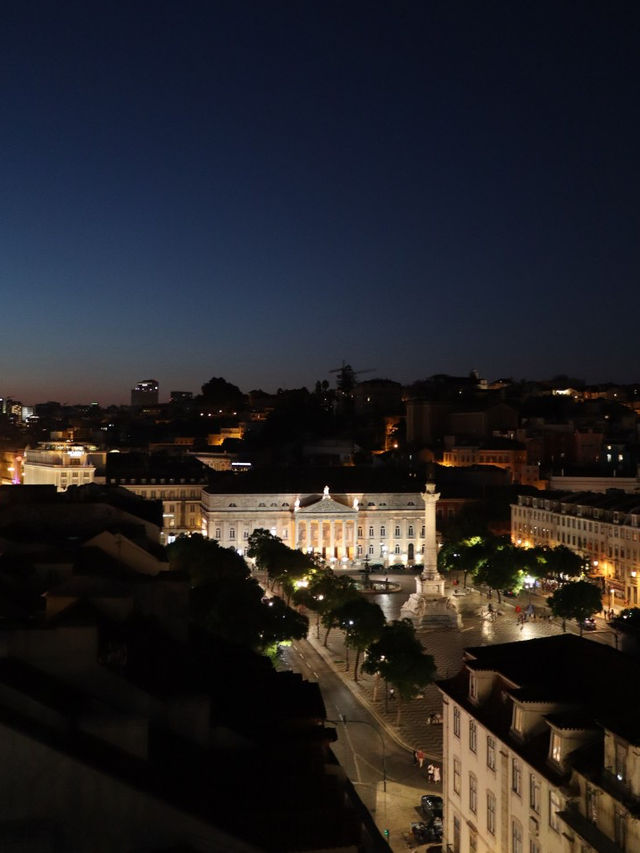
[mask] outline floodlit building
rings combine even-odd
[[[570,634],[466,650],[460,674],[438,684],[443,696],[444,848],[452,853],[494,853],[499,850],[511,853],[620,853],[640,850],[640,764],[636,758],[640,747],[637,723],[640,676],[640,662],[611,648]]]
[[[131,406],[140,407],[153,406],[158,404],[159,396],[159,387],[158,382],[154,379],[146,379],[137,383],[131,391]]]
[[[591,564],[591,573],[600,579],[605,594],[604,601],[609,607],[638,606],[639,600],[638,586],[640,570],[640,496],[612,490],[606,493],[546,492],[536,495],[519,495],[517,504],[511,505],[511,538],[514,543],[526,546],[545,545],[552,547],[564,545],[581,554]]]
[[[25,485],[55,485],[58,491],[64,491],[71,485],[86,485],[97,480],[104,480],[104,472],[106,453],[91,445],[76,444],[70,441],[38,443],[37,448],[29,448],[24,452],[23,467],[23,481]]]
[[[336,468],[319,471],[300,469],[295,476],[282,470],[250,472],[242,476],[222,475],[202,492],[202,533],[225,547],[233,547],[244,553],[250,535],[257,528],[268,529],[293,548],[320,555],[329,561],[349,562],[367,559],[372,563],[393,564],[422,563],[424,544],[424,502],[421,495],[422,485],[417,479],[392,480],[387,473],[388,491],[380,487],[386,477],[376,477],[377,483],[365,483],[366,473],[354,468]],[[452,516],[465,504],[464,498],[444,498],[438,502],[439,518]]]

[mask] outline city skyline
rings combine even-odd
[[[591,382],[635,382],[635,322],[640,302],[636,199],[640,188],[636,157],[640,125],[635,108],[640,10],[633,5],[575,7],[568,4],[397,4],[176,3],[96,5],[74,2],[58,7],[38,1],[7,10],[0,40],[3,54],[2,265],[0,276],[7,309],[0,349],[4,392],[26,401],[126,403],[132,386],[143,377],[157,377],[164,400],[172,389],[197,391],[212,376],[221,376],[243,389],[311,386],[343,362],[405,384],[436,373],[542,379],[564,372]]]

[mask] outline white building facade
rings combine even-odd
[[[64,441],[39,443],[36,448],[26,448],[23,459],[23,484],[28,485],[55,485],[58,492],[66,491],[70,485],[86,485],[95,481],[97,468],[105,468],[106,453],[93,446]]]
[[[327,485],[321,494],[295,493],[217,493],[207,489],[203,490],[201,507],[203,536],[217,540],[223,547],[233,547],[244,554],[248,538],[256,528],[267,529],[291,547],[322,556],[329,562],[361,562],[367,557],[370,563],[380,563],[384,565],[422,563],[424,544],[424,503],[420,492],[351,492],[332,495]],[[445,499],[439,502],[440,515],[454,514],[466,501]]]
[[[466,650],[462,673],[438,685],[443,695],[443,771],[444,845],[448,853],[605,853],[640,851],[640,767],[637,738],[621,735],[636,711],[633,702],[617,717],[625,675],[635,684],[639,673],[637,663],[610,648],[569,634],[555,637]],[[602,666],[600,682],[583,687],[589,667],[590,646],[598,649],[594,667]],[[607,701],[606,684],[609,673],[624,676],[613,691],[619,695],[609,712],[600,700]],[[607,724],[608,713],[615,722]]]
[[[544,492],[537,495],[519,495],[517,504],[511,505],[511,537],[513,542],[525,546],[546,545],[552,547],[563,545],[582,555],[591,567],[591,574],[601,578],[606,606],[614,608],[639,606],[640,546],[640,496],[620,493],[605,493]]]

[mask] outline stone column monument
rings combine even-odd
[[[416,577],[416,592],[411,595],[401,608],[401,618],[408,618],[417,626],[437,625],[461,628],[462,622],[455,600],[446,596],[444,591],[445,583],[444,579],[439,573],[437,567],[436,504],[441,495],[435,491],[435,483],[431,481],[426,483],[425,491],[422,495],[425,505],[424,567],[421,575]]]

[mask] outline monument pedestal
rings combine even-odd
[[[431,625],[458,628],[462,628],[462,620],[455,599],[445,596],[444,589],[445,581],[435,568],[426,568],[421,575],[416,578],[416,592],[411,595],[401,608],[401,618],[409,618],[417,628]]]

